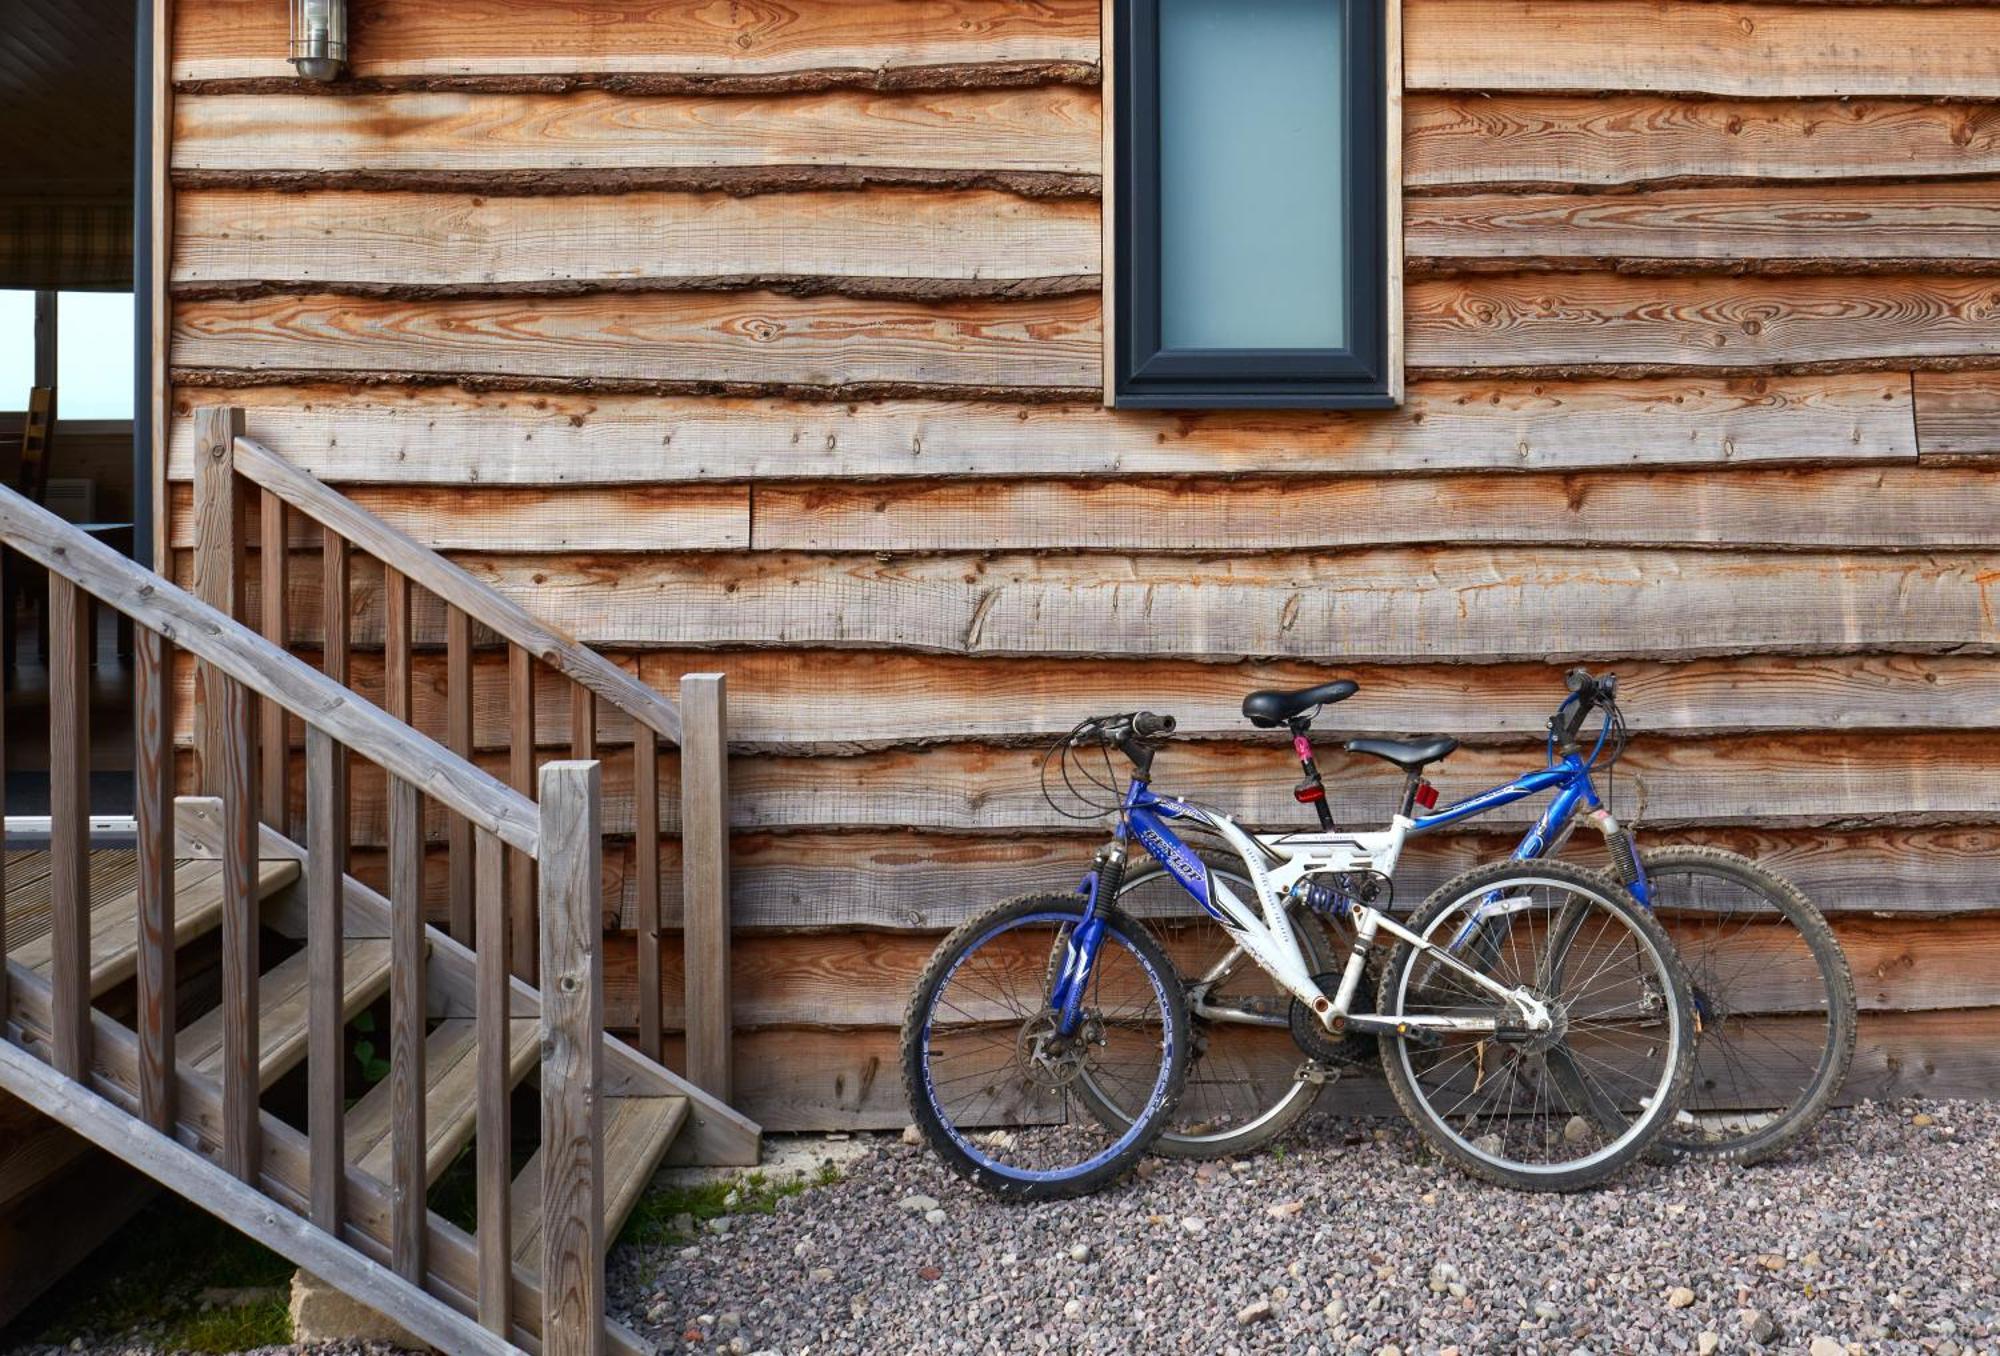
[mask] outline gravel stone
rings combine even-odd
[[[1816,1335],[1811,1340],[1808,1350],[1808,1356],[1847,1356],[1846,1344],[1821,1335]]]
[[[1239,1309],[1236,1314],[1236,1322],[1243,1327],[1266,1321],[1273,1317],[1273,1306],[1269,1299],[1259,1299]]]
[[[1683,1286],[1672,1288],[1667,1297],[1667,1305],[1669,1309],[1677,1310],[1687,1308],[1693,1305],[1696,1299],[1695,1293],[1692,1289]]]
[[[900,1208],[918,1214],[924,1214],[940,1208],[940,1201],[935,1197],[919,1194],[904,1196],[898,1203]]]
[[[1068,1249],[1068,1255],[1072,1261],[1080,1263],[1088,1261],[1091,1255],[1091,1247],[1086,1243],[1077,1243]]]
[[[1093,1197],[1034,1206],[999,1202],[956,1178],[927,1150],[881,1134],[841,1181],[778,1200],[772,1213],[734,1215],[734,1227],[682,1257],[679,1244],[616,1247],[608,1260],[613,1312],[666,1353],[717,1352],[727,1335],[690,1317],[739,1313],[748,1348],[829,1356],[1069,1353],[1092,1356],[1163,1350],[1255,1356],[1483,1353],[1710,1356],[1764,1350],[1846,1356],[1848,1340],[1896,1356],[2000,1353],[2000,1104],[1897,1101],[1836,1110],[1806,1144],[1779,1161],[1746,1170],[1707,1163],[1637,1166],[1602,1189],[1571,1195],[1515,1193],[1474,1181],[1424,1152],[1415,1133],[1397,1122],[1315,1118],[1286,1142],[1285,1153],[1244,1159],[1245,1171],[1171,1160]],[[1956,1132],[1912,1128],[1919,1113]],[[939,1282],[919,1283],[925,1266],[942,1269]]]
[[[925,1213],[926,1222],[935,1225],[943,1224],[948,1218],[947,1212],[940,1208],[934,1208]]]

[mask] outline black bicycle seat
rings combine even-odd
[[[1338,680],[1318,686],[1297,690],[1261,690],[1250,693],[1242,702],[1242,714],[1261,729],[1275,727],[1317,707],[1342,701],[1358,692],[1358,684],[1350,680]]]
[[[1372,738],[1361,738],[1347,741],[1344,746],[1350,752],[1369,755],[1384,759],[1412,774],[1430,763],[1444,758],[1459,746],[1459,740],[1448,736],[1430,736],[1412,740],[1395,740]]]

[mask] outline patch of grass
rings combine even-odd
[[[707,1221],[729,1214],[774,1214],[779,1201],[814,1187],[829,1186],[841,1180],[842,1173],[834,1164],[824,1163],[812,1176],[774,1182],[756,1170],[735,1178],[680,1185],[664,1185],[651,1190],[638,1201],[619,1236],[620,1244],[647,1245],[689,1241]]]
[[[163,1334],[161,1345],[172,1350],[222,1355],[259,1348],[289,1344],[293,1337],[287,1302],[273,1298],[262,1302],[215,1309],[191,1315],[168,1325]]]
[[[276,1296],[203,1309],[204,1291],[280,1291],[289,1284],[294,1265],[179,1198],[162,1195],[18,1319],[1,1340],[61,1346],[81,1337],[88,1345],[141,1335],[146,1344],[168,1350],[229,1352],[290,1342],[290,1321],[284,1301]]]

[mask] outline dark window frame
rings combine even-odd
[[[1395,303],[1389,255],[1390,157],[1387,136],[1390,101],[1389,21],[1383,0],[1344,0],[1344,43],[1348,55],[1346,124],[1342,153],[1346,181],[1347,346],[1339,349],[1167,350],[1160,341],[1160,156],[1158,0],[1114,0],[1113,121],[1113,286],[1111,403],[1136,408],[1391,408],[1400,403],[1399,355],[1392,352],[1390,306]]]

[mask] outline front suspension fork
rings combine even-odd
[[[1073,1036],[1081,1024],[1082,1002],[1101,947],[1105,922],[1104,915],[1121,891],[1127,862],[1127,845],[1123,833],[1100,851],[1077,893],[1088,896],[1083,918],[1066,940],[1062,960],[1055,974],[1049,997],[1049,1008],[1058,1014],[1057,1031],[1061,1037]]]

